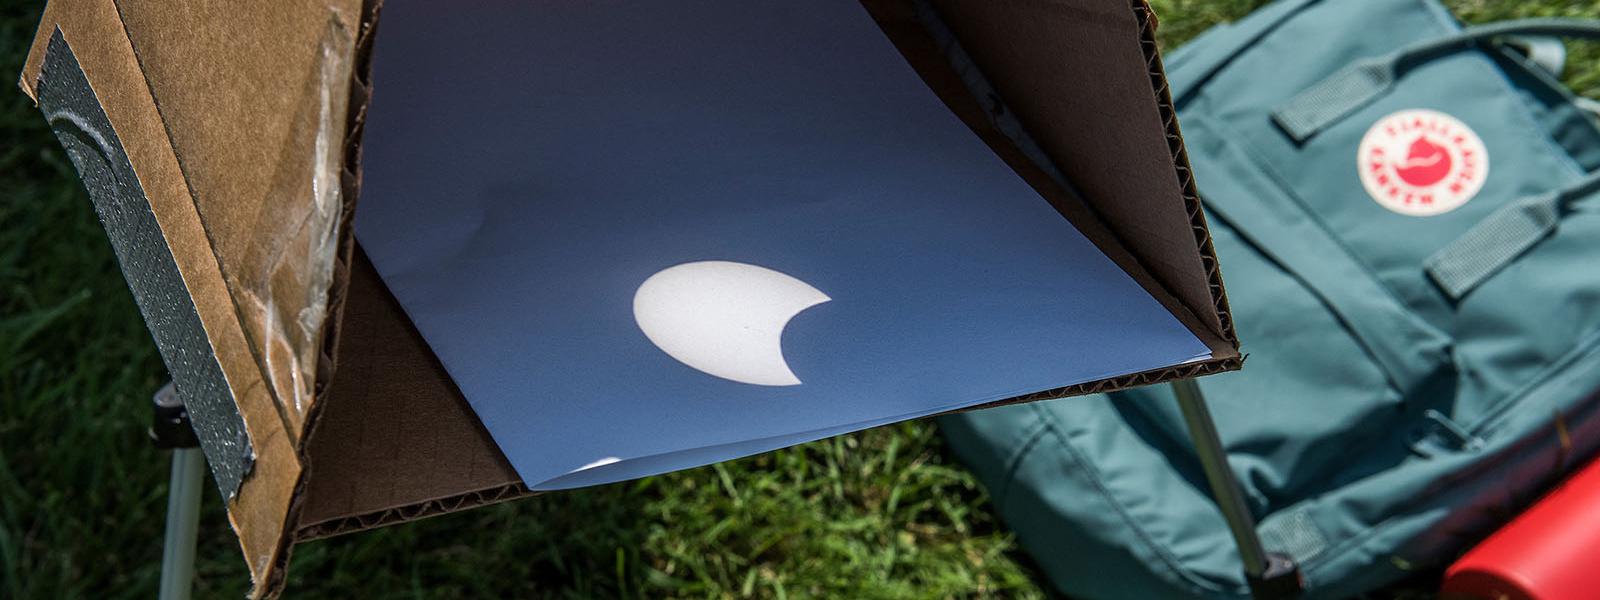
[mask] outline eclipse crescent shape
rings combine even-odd
[[[750,264],[726,261],[701,261],[675,265],[654,274],[641,284],[633,298],[634,319],[647,338],[669,356],[688,366],[714,376],[746,384],[769,386],[790,386],[802,383],[789,367],[782,353],[781,336],[790,319],[808,308],[829,301],[829,297],[807,283],[782,272]]]

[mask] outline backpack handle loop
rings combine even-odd
[[[1600,20],[1585,20],[1542,18],[1509,21],[1468,28],[1458,33],[1415,44],[1384,55],[1358,60],[1299,93],[1272,113],[1272,120],[1297,143],[1302,143],[1330,125],[1388,92],[1399,78],[1409,69],[1437,58],[1475,47],[1480,42],[1510,35],[1590,39],[1600,39]]]
[[[1580,201],[1600,193],[1600,172],[1592,173],[1561,189],[1520,199],[1499,208],[1463,234],[1424,260],[1423,269],[1439,288],[1452,300],[1459,300],[1477,286],[1555,231],[1559,220]]]

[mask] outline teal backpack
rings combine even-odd
[[[1600,23],[1536,19],[1465,29],[1434,0],[1283,0],[1202,35],[1167,61],[1175,103],[1247,359],[1243,371],[1199,379],[1266,548],[1298,562],[1307,597],[1347,598],[1444,565],[1524,507],[1564,474],[1594,457],[1600,435],[1600,134],[1590,102],[1575,97],[1550,74],[1562,63],[1560,37],[1600,37]],[[1233,539],[1213,500],[1170,389],[1163,386],[955,415],[941,420],[949,445],[985,482],[1001,515],[1057,589],[1084,598],[1248,598]]]

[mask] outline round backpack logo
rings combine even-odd
[[[1482,141],[1472,129],[1452,116],[1433,110],[1413,109],[1396,112],[1376,122],[1363,137],[1358,152],[1359,175],[1366,191],[1380,205],[1394,212],[1412,216],[1430,216],[1449,212],[1467,203],[1480,191],[1488,174],[1489,156]]]

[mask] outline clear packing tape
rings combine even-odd
[[[264,199],[242,240],[213,240],[231,297],[286,430],[297,439],[314,399],[324,330],[329,314],[329,293],[335,279],[344,215],[342,179],[354,36],[336,16],[328,21],[295,113]]]

